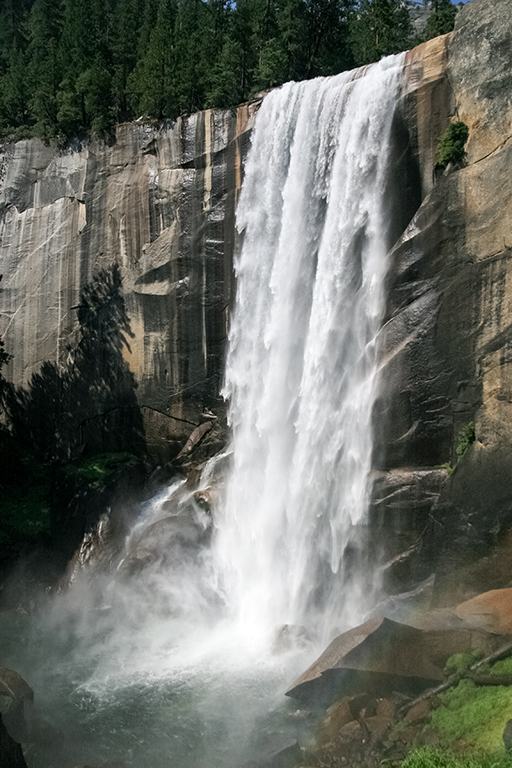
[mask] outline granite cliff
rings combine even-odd
[[[395,155],[404,183],[390,193],[400,203],[393,221],[387,314],[381,337],[383,396],[376,407],[375,486],[371,523],[383,530],[386,543],[386,585],[390,592],[405,592],[436,576],[435,594],[440,601],[447,590],[462,598],[483,588],[509,585],[512,555],[507,536],[512,527],[512,485],[509,474],[512,445],[511,269],[512,195],[511,168],[512,106],[511,23],[508,0],[474,0],[459,13],[455,32],[417,47],[407,55],[406,81],[395,124]],[[119,264],[123,297],[130,326],[123,357],[133,376],[135,405],[140,413],[146,449],[156,462],[175,457],[193,433],[223,408],[219,398],[229,311],[233,296],[234,213],[243,173],[243,162],[258,105],[257,101],[231,112],[209,111],[185,117],[170,125],[121,124],[111,147],[95,141],[62,152],[34,140],[3,146],[0,197],[0,331],[13,358],[5,373],[17,386],[27,387],[44,362],[64,367],[81,337],[78,316],[82,290],[103,270]],[[466,164],[435,173],[437,140],[452,118],[469,126]],[[476,439],[451,475],[444,465],[455,462],[459,432],[474,422]],[[93,416],[103,422],[127,404],[120,401]]]

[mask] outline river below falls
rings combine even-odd
[[[126,659],[103,657],[124,640],[121,636],[97,638],[94,644],[61,625],[50,627],[45,618],[45,605],[31,614],[3,613],[0,618],[0,657],[2,664],[19,672],[35,691],[34,711],[62,735],[63,741],[47,746],[30,744],[26,755],[29,768],[65,768],[85,764],[98,767],[107,764],[121,768],[237,768],[278,748],[292,737],[302,741],[309,715],[283,692],[309,661],[312,652],[250,658],[238,649],[226,647],[225,652],[207,654],[193,662],[189,656],[186,662],[178,649],[172,649],[164,656],[161,645],[154,653],[148,648],[145,666],[137,657],[132,670]]]

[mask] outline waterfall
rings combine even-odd
[[[224,394],[229,400],[229,419],[233,434],[232,467],[217,521],[216,553],[218,577],[231,613],[250,634],[266,634],[286,623],[305,625],[325,638],[335,629],[359,622],[372,599],[359,555],[368,505],[368,485],[372,448],[372,413],[377,387],[376,337],[382,321],[388,238],[391,129],[400,87],[403,57],[396,55],[367,68],[334,77],[284,85],[266,95],[257,118],[237,215],[237,228],[243,235],[243,247],[236,262],[237,298],[230,332]]]

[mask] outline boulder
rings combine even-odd
[[[512,588],[505,588],[488,591],[458,605],[454,610],[456,615],[472,626],[487,630],[491,632],[502,634],[512,634]]]
[[[462,626],[456,629],[436,629],[431,622],[430,629],[420,629],[385,618],[373,619],[335,638],[323,653],[298,679],[285,694],[295,698],[317,701],[324,704],[343,695],[347,696],[363,692],[382,697],[397,691],[414,695],[444,679],[443,671],[447,659],[455,653],[481,651],[484,655],[488,655],[503,645],[503,636],[492,632],[487,632],[468,626]]]
[[[302,647],[306,647],[311,644],[312,640],[310,635],[306,628],[300,625],[296,625],[284,624],[277,632],[272,648],[273,653],[278,654],[283,653],[293,648]]]
[[[28,735],[28,722],[34,698],[34,692],[25,680],[16,672],[6,667],[0,667],[0,712],[8,732],[18,741],[25,741]]]
[[[2,720],[2,717],[0,713],[0,764],[1,768],[28,768],[24,758],[21,745],[12,738],[8,732]]]
[[[512,720],[508,720],[505,726],[503,734],[503,740],[505,747],[508,751],[512,750]]]
[[[422,644],[422,632],[414,628],[385,618],[373,619],[336,637],[321,655],[289,688],[286,695],[301,699],[326,701],[342,694],[349,695],[358,692],[377,692],[381,694],[395,690],[413,692],[420,691],[443,679],[443,671],[425,656]]]
[[[211,519],[200,521],[193,515],[186,514],[167,517],[150,525],[142,534],[121,564],[120,569],[130,573],[135,573],[150,565],[172,563],[173,559],[181,562],[184,557],[189,558],[195,556],[199,549],[208,543],[211,533]]]

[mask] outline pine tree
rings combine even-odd
[[[113,15],[112,42],[113,72],[113,93],[117,119],[121,120],[131,116],[132,108],[130,91],[128,85],[129,78],[135,67],[137,62],[139,43],[144,16],[143,12],[144,8],[143,0],[118,0]],[[147,3],[145,7],[151,9],[151,3]]]
[[[177,12],[176,0],[159,0],[156,22],[151,32],[148,46],[129,79],[129,86],[134,93],[137,112],[160,119],[168,117],[174,117],[178,114],[175,73],[176,68],[175,59],[174,35]]]
[[[59,94],[59,122],[66,135],[70,136],[84,129],[102,130],[108,128],[112,121],[111,75],[109,65],[109,50],[108,46],[110,19],[108,3],[104,0],[64,0],[64,17],[60,48],[60,55],[64,63],[63,78]]]
[[[21,126],[26,126],[29,122],[29,94],[27,74],[26,57],[25,52],[14,43],[6,60],[6,71],[2,78],[0,88],[0,101],[2,116],[3,129],[10,129]]]
[[[451,3],[451,0],[430,0],[431,15],[428,18],[424,33],[425,41],[452,31],[454,27],[455,20],[457,13],[457,7]]]
[[[58,133],[58,91],[62,76],[62,68],[59,53],[59,43],[62,19],[60,2],[53,0],[35,0],[28,22],[29,39],[28,56],[28,70],[31,94],[30,103],[30,112],[35,124],[35,133],[44,139],[54,136]]]
[[[407,8],[402,4],[401,0],[361,0],[351,24],[351,41],[354,58],[356,65],[361,65],[377,61],[383,56],[401,52],[407,49],[410,45],[412,34],[412,26]]]
[[[212,62],[205,55],[206,34],[207,26],[206,8],[202,0],[181,0],[175,22],[174,34],[176,95],[177,108],[180,113],[191,113],[204,107],[205,97],[206,74]]]

